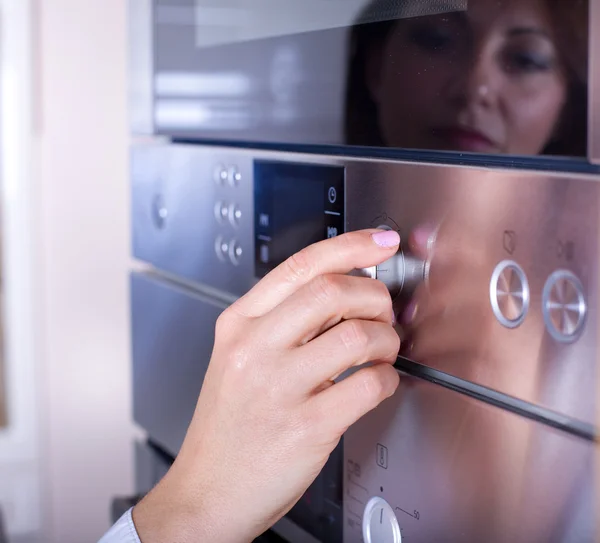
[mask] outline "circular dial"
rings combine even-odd
[[[383,498],[378,497],[374,497],[369,500],[366,506],[363,516],[363,538],[366,543],[402,543],[402,538],[398,521],[392,508]]]
[[[385,284],[389,291],[393,299],[399,298],[400,294],[406,293],[411,294],[421,282],[425,281],[428,271],[428,265],[426,262],[403,253],[401,247],[396,254],[391,258],[377,266],[357,270],[352,274],[364,276],[379,280]],[[387,230],[392,230],[389,226],[384,225],[377,228]]]

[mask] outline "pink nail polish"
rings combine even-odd
[[[400,236],[396,231],[390,230],[388,231],[378,232],[372,235],[373,239],[378,246],[385,248],[391,248],[400,245]]]

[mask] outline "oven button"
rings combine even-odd
[[[164,199],[161,195],[157,195],[154,199],[152,209],[152,213],[154,221],[155,226],[160,229],[164,228],[168,217],[168,210],[165,203]]]
[[[219,236],[215,241],[215,251],[217,256],[221,261],[225,261],[228,257],[229,253],[230,245],[227,241],[225,241],[223,237]]]
[[[392,507],[383,499],[379,497],[374,497],[369,500],[366,506],[363,516],[363,525],[362,523],[363,538],[365,543],[402,543],[402,537],[398,521]]]
[[[563,343],[570,343],[577,340],[584,328],[587,314],[587,307],[582,283],[571,271],[559,270],[551,275],[547,281],[543,293],[542,303],[545,323],[549,333],[557,341]]]
[[[225,203],[220,201],[215,204],[214,213],[215,211],[215,216],[218,222],[221,223],[225,222],[228,218],[229,214],[229,206]]]
[[[242,216],[242,212],[240,208],[237,204],[231,204],[228,210],[228,214],[230,223],[235,227],[239,226]]]
[[[490,295],[491,303],[495,316],[502,325],[508,328],[516,328],[522,324],[526,316],[529,309],[530,299],[530,292],[527,278],[521,267],[513,261],[504,261],[497,266],[492,276],[490,287]]]
[[[233,187],[237,187],[240,183],[242,179],[242,176],[237,167],[233,166],[229,168],[228,175],[229,184]]]
[[[239,265],[241,259],[243,254],[243,248],[238,242],[234,240],[229,245],[229,257],[231,261],[234,265]]]
[[[229,175],[229,173],[226,167],[222,165],[219,165],[219,166],[215,168],[214,175],[214,179],[215,181],[218,185],[222,185],[227,182]]]

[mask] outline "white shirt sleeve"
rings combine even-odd
[[[100,539],[99,543],[141,543],[133,522],[132,513],[132,509],[129,509],[109,531]]]

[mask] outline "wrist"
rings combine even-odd
[[[133,510],[133,521],[142,543],[162,543],[169,541],[180,543],[193,543],[215,541],[226,543],[245,543],[249,540],[236,537],[234,524],[226,522],[222,512],[210,492],[203,492],[197,488],[192,493],[185,483],[181,484],[173,473],[169,472],[165,477]],[[224,514],[232,515],[232,511]]]

